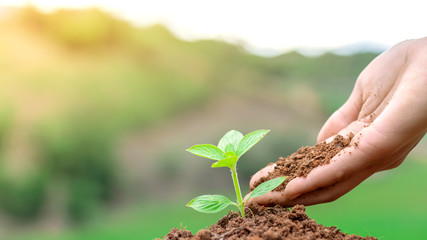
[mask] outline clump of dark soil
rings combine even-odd
[[[309,239],[344,239],[348,240],[367,239],[378,239],[374,237],[363,237],[354,235],[347,235],[335,227],[326,227],[309,218],[305,212],[305,207],[302,205],[296,205],[290,210],[281,206],[269,207],[260,206],[252,203],[247,206],[245,213],[247,217],[243,218],[237,213],[232,211],[227,215],[220,219],[217,223],[212,225],[209,229],[201,229],[195,236],[189,230],[183,230],[173,229],[165,236],[164,240],[220,240],[224,239],[231,240],[243,239],[248,240],[271,240],[296,239],[300,240]]]
[[[299,148],[296,152],[285,158],[281,157],[279,158],[273,171],[269,173],[269,175],[261,178],[252,186],[251,190],[263,182],[282,176],[288,176],[284,183],[275,189],[277,191],[282,191],[291,180],[297,177],[305,177],[316,167],[323,165],[328,164],[332,158],[345,148],[349,146],[354,135],[355,134],[351,133],[346,138],[338,134],[330,143],[322,142],[312,146]]]

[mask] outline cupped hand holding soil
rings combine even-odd
[[[278,204],[285,206],[292,206],[296,204],[295,201],[290,201],[289,193],[292,193],[292,183],[296,182],[300,179],[307,179],[318,171],[325,167],[326,165],[330,166],[336,163],[333,162],[335,157],[338,157],[344,154],[351,154],[348,150],[351,146],[354,135],[351,133],[344,137],[339,135],[328,141],[322,142],[310,147],[302,147],[296,152],[285,158],[281,158],[275,163],[269,165],[254,175],[251,180],[250,184],[251,190],[263,182],[281,176],[288,176],[285,182],[273,191],[255,199],[255,202],[265,205]],[[310,205],[312,200],[317,198],[310,196],[310,198],[306,200],[304,204]]]
[[[346,136],[351,132],[356,134],[349,145],[342,149],[325,164],[320,164],[307,174],[299,176],[291,176],[286,183],[286,188],[273,192],[252,200],[262,204],[276,203],[286,206],[292,206],[298,204],[310,205],[320,203],[333,201],[348,192],[374,173],[394,168],[400,165],[409,153],[424,136],[427,130],[427,67],[427,38],[413,40],[409,40],[399,44],[382,54],[370,63],[359,76],[351,95],[345,104],[330,117],[321,130],[318,137],[318,144],[327,144],[334,141],[336,135]],[[263,181],[270,172],[277,172],[281,159],[274,165],[270,165],[255,174],[251,181],[251,188]],[[316,161],[312,159],[311,164],[316,165]]]

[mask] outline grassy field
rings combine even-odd
[[[427,234],[425,226],[427,222],[427,193],[424,178],[427,168],[427,163],[410,159],[406,161],[402,166],[395,170],[385,173],[378,174],[342,198],[332,203],[308,207],[307,211],[310,217],[324,225],[330,226],[334,225],[346,232],[351,234],[372,235],[382,239],[423,239]],[[209,215],[199,213],[183,206],[191,196],[187,199],[180,199],[173,202],[164,200],[142,204],[117,213],[111,213],[98,217],[104,221],[96,220],[94,224],[89,223],[84,227],[53,235],[42,233],[30,233],[12,238],[14,240],[24,240],[28,239],[37,240],[53,239],[60,240],[74,240],[83,239],[87,240],[144,239],[153,239],[165,234],[173,227],[185,227],[194,232],[213,223],[227,212]]]

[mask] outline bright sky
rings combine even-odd
[[[369,43],[373,42],[380,46],[388,47],[406,39],[427,36],[427,25],[426,2],[419,0],[296,0],[291,1],[281,0],[264,0],[260,1],[244,0],[214,0],[210,1],[194,0],[83,0],[0,0],[0,5],[22,6],[26,4],[31,4],[45,11],[51,11],[57,8],[69,7],[73,8],[96,7],[106,10],[140,25],[147,25],[160,22],[166,25],[179,37],[188,40],[211,38],[215,38],[244,44],[248,49],[263,55],[275,54],[292,49],[334,49],[360,42]]]

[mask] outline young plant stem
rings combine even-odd
[[[231,167],[232,177],[236,194],[238,203],[238,207],[241,213],[241,215],[244,219],[245,215],[244,210],[244,206],[241,193],[240,187],[237,175],[236,165],[234,165],[232,169]]]

